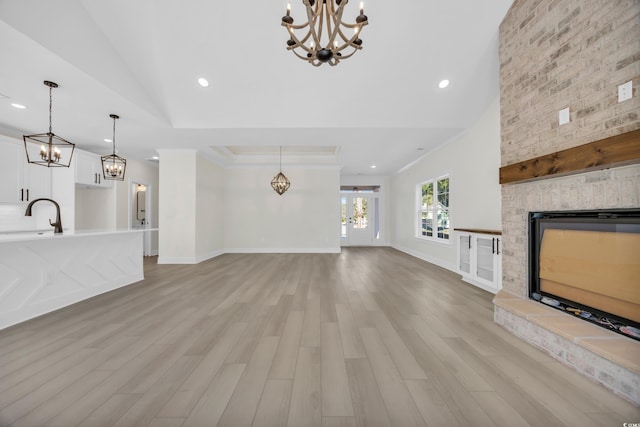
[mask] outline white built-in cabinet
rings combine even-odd
[[[96,154],[76,149],[74,154],[75,160],[75,183],[97,188],[113,188],[113,181],[104,179],[102,171],[101,157]]]
[[[25,150],[23,144],[16,140],[11,140],[7,138],[0,138],[0,177],[0,202],[7,203],[11,203],[28,202],[42,197],[51,198],[51,168],[41,166],[27,163]]]
[[[501,256],[502,250],[501,233],[498,231],[488,230],[456,229],[456,233],[458,244],[458,270],[462,276],[463,280],[476,286],[495,294],[501,289]]]

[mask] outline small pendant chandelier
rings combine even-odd
[[[28,163],[49,167],[69,167],[72,157],[74,151],[75,145],[56,135],[52,131],[52,89],[58,87],[58,84],[50,81],[44,81],[44,85],[49,86],[49,130],[47,133],[28,135],[23,135],[24,144]]]
[[[117,155],[115,148],[115,124],[119,116],[114,114],[109,115],[113,120],[113,136],[112,140],[113,144],[113,151],[111,155],[107,155],[101,156],[103,174],[104,180],[112,180],[123,181],[125,176],[126,164],[126,159]]]
[[[307,22],[300,25],[294,25],[294,19],[290,15],[290,4],[288,4],[286,14],[282,19],[282,25],[287,28],[290,38],[287,42],[287,49],[292,51],[296,56],[316,66],[328,63],[332,66],[337,65],[342,59],[346,59],[362,48],[362,41],[359,37],[362,27],[368,24],[368,19],[363,10],[363,3],[360,4],[360,13],[353,24],[344,23],[342,19],[344,6],[348,5],[348,0],[307,0],[302,0],[306,10]],[[301,30],[300,37],[295,34],[297,30]],[[346,35],[350,30],[353,35]]]
[[[280,196],[288,190],[290,186],[290,182],[288,178],[282,173],[282,148],[280,145],[280,172],[272,179],[271,184],[272,187]]]

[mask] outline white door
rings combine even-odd
[[[342,208],[342,221],[341,246],[364,246],[373,245],[376,237],[377,231],[378,198],[372,195],[360,194],[343,194],[341,198]]]

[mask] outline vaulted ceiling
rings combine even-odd
[[[403,1],[364,0],[369,23],[362,32],[363,50],[336,66],[313,67],[286,50],[287,33],[280,23],[287,1],[147,0],[0,0],[0,133],[19,137],[24,133],[45,132],[48,126],[48,89],[41,82],[51,79],[61,86],[53,92],[53,131],[87,150],[108,153],[112,147],[103,140],[112,136],[111,112],[120,115],[116,137],[119,154],[139,159],[150,158],[163,148],[194,148],[224,163],[250,152],[253,157],[283,144],[299,154],[333,149],[343,174],[389,175],[471,126],[498,93],[498,26],[513,0]],[[292,0],[292,15],[300,22],[305,15],[299,0]],[[350,21],[359,13],[357,1],[345,7],[345,20]],[[451,81],[449,88],[439,90],[437,82],[445,78]],[[206,89],[197,84],[199,76],[212,83]],[[27,109],[16,110],[11,103],[26,105]]]

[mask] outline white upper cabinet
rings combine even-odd
[[[0,175],[2,178],[0,181],[0,202],[8,203],[27,202],[44,197],[51,198],[51,168],[41,166],[27,163],[25,150],[23,144],[19,141],[4,137],[0,139]]]
[[[102,172],[102,168],[101,157],[96,154],[76,149],[74,154],[75,174],[75,183],[97,188],[113,188],[113,181],[104,179]]]

